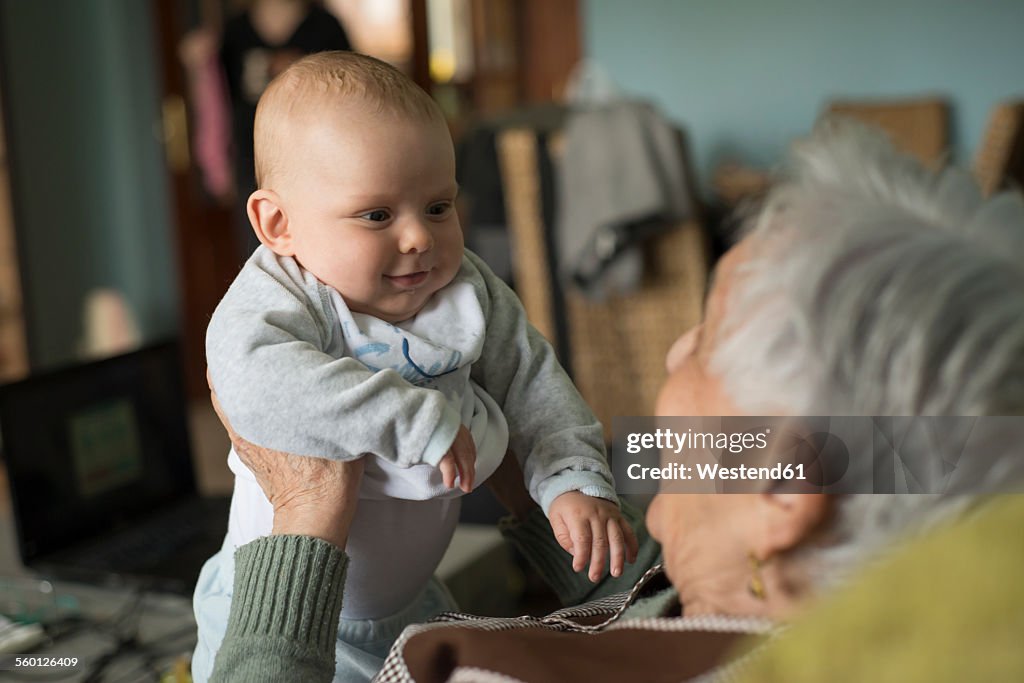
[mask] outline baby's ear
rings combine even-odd
[[[288,218],[283,206],[279,195],[274,191],[266,189],[259,189],[251,194],[247,202],[247,211],[250,222],[260,242],[280,256],[294,256],[295,252]]]

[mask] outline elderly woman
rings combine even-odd
[[[951,170],[934,175],[892,150],[883,139],[856,127],[828,126],[796,147],[790,176],[771,192],[745,240],[718,265],[702,324],[681,337],[668,355],[668,377],[656,406],[660,415],[1014,415],[1024,410],[1024,207],[1018,195],[1002,195],[984,203],[967,175]],[[797,494],[766,489],[757,495],[657,495],[646,515],[650,534],[662,543],[667,584],[659,584],[657,568],[647,573],[633,592],[539,620],[444,619],[463,628],[440,624],[409,627],[399,640],[381,674],[383,680],[500,680],[485,677],[497,672],[514,680],[679,680],[718,670],[742,633],[757,633],[800,612],[807,602],[909,534],[947,520],[965,508],[964,497]],[[275,534],[239,549],[230,627],[217,662],[216,678],[230,679],[331,677],[332,638],[342,599],[345,533],[354,508],[360,467],[269,452],[235,440],[275,506]],[[569,557],[551,539],[542,515],[507,472],[498,474],[492,486],[518,520],[506,531],[568,599],[596,596],[568,571]],[[1020,457],[1009,453],[997,460],[1000,483],[1020,475]],[[595,628],[592,617],[610,617],[608,625]]]

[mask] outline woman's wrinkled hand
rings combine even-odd
[[[259,446],[243,439],[235,432],[224,414],[211,385],[211,401],[220,420],[228,433],[235,451],[254,476],[273,507],[274,512],[273,533],[315,536],[344,549],[355,511],[364,464],[362,459],[351,461],[339,461],[287,453]]]

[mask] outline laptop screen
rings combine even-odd
[[[195,495],[196,489],[190,452],[179,345],[169,342],[146,347],[135,352],[69,368],[33,375],[22,381],[0,387],[0,432],[23,560],[27,563],[126,526],[140,517]]]

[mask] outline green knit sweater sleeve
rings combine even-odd
[[[623,516],[633,528],[639,543],[637,562],[626,564],[622,576],[612,578],[607,572],[597,584],[591,583],[586,572],[575,573],[572,568],[572,557],[556,541],[550,523],[539,508],[534,508],[523,522],[511,517],[503,519],[501,523],[502,534],[548,582],[564,606],[576,605],[612,594],[630,590],[643,574],[661,559],[661,547],[647,532],[643,519],[643,512],[624,500],[620,501]]]
[[[342,604],[343,587],[348,560],[343,551],[326,541],[306,536],[270,535],[246,544],[236,551],[234,589],[226,634],[216,657],[211,682],[248,682],[289,680],[328,681],[333,679],[335,667],[335,643]]]

